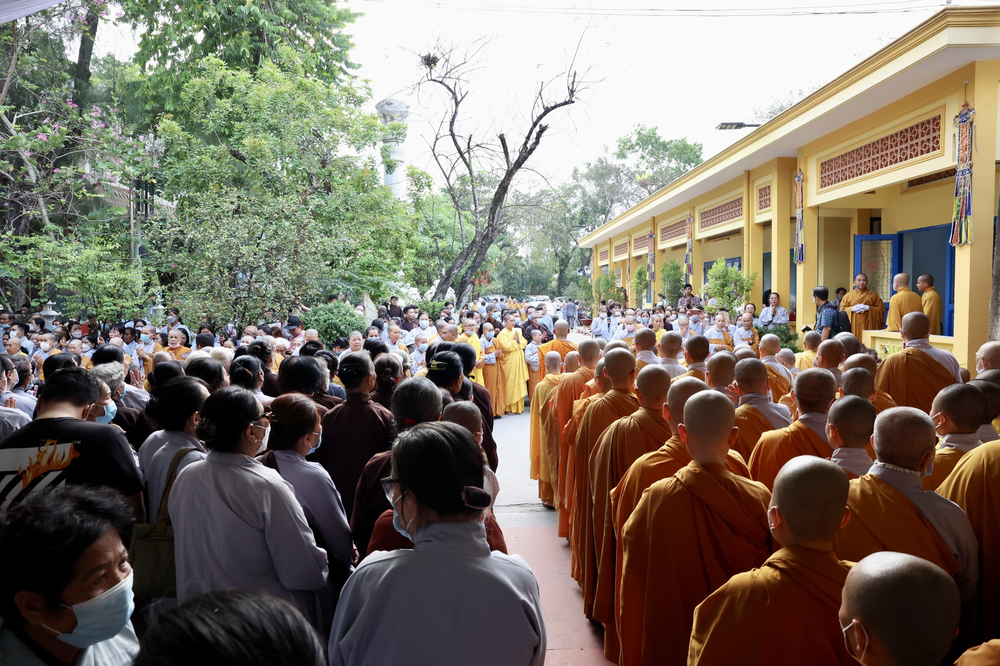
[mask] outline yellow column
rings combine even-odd
[[[699,221],[693,207],[689,209],[689,214],[692,218],[693,229],[692,256],[692,274],[687,280],[692,284],[694,293],[699,294],[704,283],[704,275],[702,257],[702,243],[697,234],[697,228]]]
[[[757,273],[757,277],[751,290],[750,299],[759,309],[762,301],[763,238],[763,227],[756,222],[755,215],[757,208],[756,189],[749,177],[749,172],[745,172],[746,180],[744,206],[744,242],[743,265],[745,274]]]
[[[817,286],[817,279],[818,257],[821,250],[818,241],[818,233],[819,219],[817,207],[806,207],[803,211],[803,217],[805,252],[805,262],[796,265],[797,275],[797,300],[796,307],[797,315],[796,328],[799,332],[803,326],[814,327],[815,321],[816,309],[812,294],[813,289]]]
[[[790,286],[790,267],[789,254],[793,240],[791,231],[794,214],[792,207],[794,198],[794,177],[797,172],[796,160],[791,158],[778,159],[772,183],[771,264],[771,289],[785,295],[786,308],[789,304]]]
[[[974,82],[969,85],[968,98],[976,111],[976,140],[973,155],[972,194],[972,213],[975,236],[975,243],[955,247],[955,272],[954,321],[955,341],[953,352],[961,366],[974,370],[976,350],[986,341],[989,316],[988,299],[984,299],[984,286],[992,281],[993,221],[997,208],[995,165],[997,157],[998,85],[1000,78],[1000,61],[982,61],[975,64]]]

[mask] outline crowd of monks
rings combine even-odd
[[[906,348],[880,360],[848,332],[822,341],[817,331],[806,335],[806,352],[783,354],[778,337],[764,334],[754,349],[745,344],[729,351],[694,333],[682,342],[679,333],[638,329],[631,343],[588,339],[543,353],[544,374],[531,393],[531,475],[539,481],[539,497],[558,511],[558,536],[567,538],[572,552],[571,573],[582,589],[584,616],[603,627],[605,658],[619,664],[880,664],[1000,664],[1000,490],[1000,342],[988,342],[978,353],[975,380],[946,352],[930,347],[931,319],[920,310],[903,313],[898,324]],[[859,307],[851,319],[870,316]]]

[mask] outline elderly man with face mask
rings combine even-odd
[[[544,323],[544,319],[543,312],[539,309],[528,309],[532,310],[528,314],[528,318],[520,327],[526,340],[532,340],[532,332],[536,330],[540,331],[542,335],[542,344],[553,340],[554,336],[551,328]]]

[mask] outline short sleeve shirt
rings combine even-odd
[[[143,479],[130,446],[123,433],[115,427],[71,418],[50,418],[33,421],[0,441],[0,510],[6,510],[37,490],[65,483],[112,487],[127,497],[143,491]]]
[[[827,305],[825,305],[817,311],[817,317],[816,330],[821,332],[825,328],[834,326],[836,319],[838,316],[836,309]]]

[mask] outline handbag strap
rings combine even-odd
[[[190,452],[198,450],[195,446],[181,450],[176,453],[171,462],[167,475],[167,480],[159,508],[157,513],[156,528],[156,532],[164,532],[169,522],[168,501],[170,493],[176,477],[177,468],[184,456]]]

